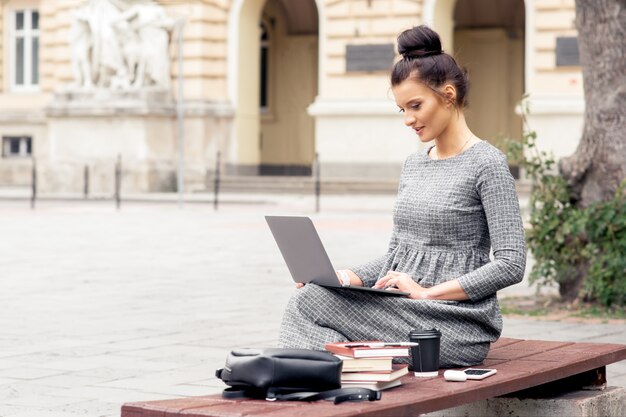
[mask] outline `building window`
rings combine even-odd
[[[11,77],[11,82],[13,89],[18,90],[23,89],[27,90],[39,85],[39,12],[36,10],[15,10],[10,17],[11,21],[10,28],[10,43],[11,55],[10,59]]]
[[[260,54],[260,107],[262,112],[268,112],[268,92],[269,64],[269,37],[266,25],[262,23],[261,25]]]
[[[32,137],[26,136],[2,136],[2,156],[5,158],[26,157],[30,157],[32,154]]]

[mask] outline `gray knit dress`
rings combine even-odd
[[[431,160],[427,148],[413,154],[405,161],[394,211],[394,228],[387,253],[365,264],[350,269],[362,279],[364,285],[370,287],[390,270],[408,273],[422,287],[430,287],[456,278],[469,297],[466,301],[417,300],[326,288],[311,284],[295,291],[289,302],[284,315],[279,338],[280,347],[322,350],[327,342],[362,340],[407,341],[409,330],[437,328],[442,332],[440,362],[442,367],[474,365],[483,362],[491,344],[501,335],[502,323],[496,291],[522,281],[526,259],[522,223],[514,183],[504,155],[489,143],[482,140],[455,157],[443,160]],[[493,249],[493,260],[488,256]]]

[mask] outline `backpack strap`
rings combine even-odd
[[[243,398],[264,399],[265,395],[258,390],[242,388],[243,387],[230,387],[222,390],[222,398],[227,399],[239,399]]]
[[[286,401],[308,401],[327,400],[334,399],[334,404],[338,404],[347,401],[363,401],[367,400],[372,401],[380,400],[382,397],[382,392],[363,388],[340,388],[342,389],[337,389],[319,392],[298,392],[286,394],[281,394],[280,390],[270,389],[268,392],[266,400],[273,401],[277,400]]]

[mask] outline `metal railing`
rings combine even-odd
[[[211,181],[207,181],[207,187],[212,181],[213,194],[212,204],[214,212],[218,210],[220,205],[221,193],[225,187],[223,186],[224,178],[222,171],[222,163],[221,152],[217,151],[215,161],[214,175]],[[112,198],[117,210],[121,210],[122,200],[122,192],[123,172],[122,157],[119,153],[113,165],[113,193]],[[314,207],[315,213],[321,212],[321,198],[322,190],[319,154],[316,153],[312,166],[312,173],[311,182],[307,179],[306,184],[313,184],[314,202]],[[33,158],[32,163],[30,192],[30,203],[31,209],[35,209],[37,205],[37,200],[41,198],[38,192],[39,188],[38,179],[38,168],[36,159]],[[82,196],[84,200],[91,200],[93,191],[90,186],[91,184],[93,169],[86,163],[82,170]],[[177,185],[181,180],[177,179]],[[306,194],[311,191],[305,191]]]

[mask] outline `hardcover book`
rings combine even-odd
[[[404,375],[408,374],[408,365],[395,365],[392,371],[370,372],[363,372],[341,373],[341,379],[342,383],[350,381],[392,381],[398,379]]]
[[[329,343],[325,345],[326,350],[335,354],[356,358],[389,357],[409,357],[409,348],[399,343],[388,343],[377,341],[359,341],[357,342],[347,342]]]
[[[353,388],[351,387],[360,388],[365,388],[377,391],[380,391],[402,385],[400,379],[398,379],[391,381],[377,381],[379,382],[370,381],[372,382],[362,381],[342,382],[342,388]]]
[[[334,355],[341,359],[343,363],[342,372],[351,372],[374,371],[392,371],[392,357],[360,358],[356,358],[339,355]]]

